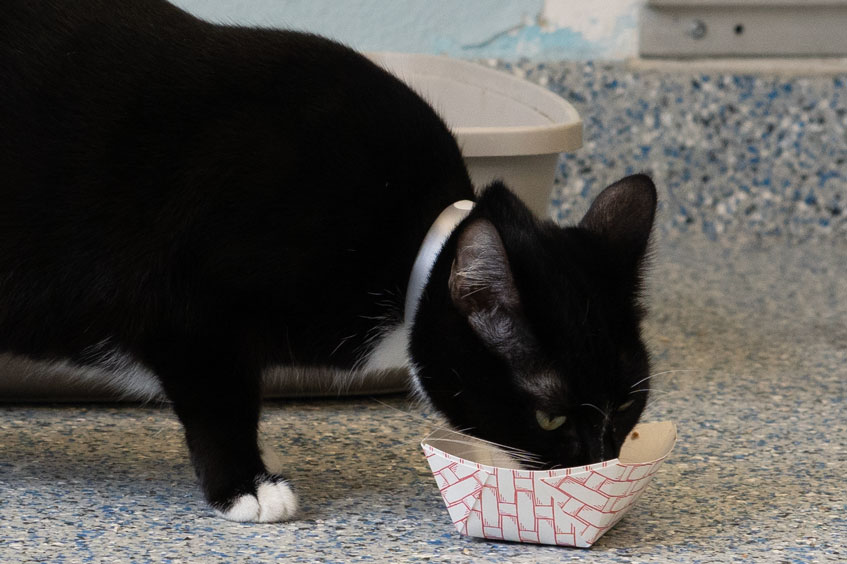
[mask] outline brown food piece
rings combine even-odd
[[[637,431],[633,431],[632,434],[632,438],[635,439],[639,438],[639,433]]]

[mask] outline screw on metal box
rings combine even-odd
[[[696,40],[702,39],[706,35],[707,31],[707,25],[701,20],[698,19],[691,22],[688,29],[687,34]]]

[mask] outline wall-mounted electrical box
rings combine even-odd
[[[740,57],[763,56],[786,57],[796,56],[811,57],[830,57],[847,56],[847,0],[647,0],[641,12],[639,36],[639,52],[642,57]]]

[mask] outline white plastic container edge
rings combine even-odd
[[[495,179],[502,180],[522,198],[537,215],[546,217],[550,194],[554,180],[559,153],[573,151],[582,145],[582,122],[576,109],[568,102],[547,89],[522,79],[469,62],[435,55],[378,52],[367,54],[371,59],[405,82],[432,105],[452,130],[462,150],[472,180],[478,190]]]
[[[400,78],[432,104],[453,130],[466,157],[535,155],[565,152],[579,148],[582,143],[582,124],[579,114],[570,103],[548,90],[528,81],[470,62],[433,55],[377,52],[367,54],[370,58]]]

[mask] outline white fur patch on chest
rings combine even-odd
[[[365,373],[376,372],[401,368],[405,368],[409,362],[408,351],[409,329],[405,324],[401,323],[385,331],[370,352],[360,361],[361,371]]]
[[[405,373],[409,367],[408,346],[409,330],[403,323],[390,325],[381,331],[372,339],[372,343],[350,369],[346,369],[317,365],[306,365],[302,364],[273,366],[264,372],[265,389],[288,390],[295,395],[325,394],[329,393],[342,395],[351,390],[365,389],[379,391],[383,381],[387,379],[395,383],[389,385],[390,389],[397,388],[398,371]]]

